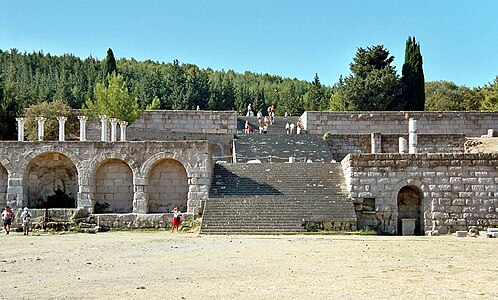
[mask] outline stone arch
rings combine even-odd
[[[93,202],[92,204],[94,213],[131,213],[133,209],[134,188],[133,181],[133,173],[132,169],[124,160],[117,158],[108,158],[99,162],[92,170],[94,170],[92,178],[93,182],[92,188],[93,190]]]
[[[0,162],[0,207],[4,207],[6,204],[6,198],[8,183],[8,172],[6,168]]]
[[[74,161],[65,154],[58,151],[48,151],[35,155],[27,155],[27,157],[33,156],[24,167],[22,174],[23,178],[24,194],[28,207],[39,208],[75,208],[77,202],[79,178],[79,173]]]
[[[110,152],[102,152],[92,159],[88,166],[87,171],[91,176],[91,178],[94,178],[98,168],[101,164],[107,160],[112,159],[117,159],[122,161],[128,165],[131,169],[133,176],[133,178],[137,178],[140,169],[134,159],[127,154]]]
[[[157,161],[149,168],[149,172],[147,173],[148,183],[148,211],[151,213],[161,213],[170,212],[174,207],[178,207],[182,211],[187,211],[187,204],[189,188],[187,172],[184,166],[180,161],[174,159],[164,158]]]
[[[400,192],[402,194],[401,197],[410,195],[414,196],[418,194],[419,199],[418,208],[418,214],[411,216],[416,219],[416,223],[415,234],[424,234],[425,229],[428,226],[427,221],[428,221],[425,217],[425,212],[430,205],[431,200],[430,193],[428,186],[424,183],[418,179],[403,179],[394,185],[390,199],[392,199],[393,206],[395,207],[397,221],[396,224],[396,233],[401,234],[401,225],[402,221],[399,219],[408,218],[402,208],[400,212],[399,203]]]
[[[400,189],[397,198],[397,207],[398,211],[397,226],[397,231],[398,235],[419,235],[423,233],[422,227],[423,213],[421,208],[422,206],[422,194],[421,190],[417,187],[413,185],[406,185]]]
[[[159,152],[147,159],[140,169],[140,173],[144,176],[148,175],[152,167],[159,161],[163,159],[170,159],[175,160],[181,163],[183,166],[187,174],[187,177],[190,178],[192,177],[192,167],[189,161],[189,160],[175,152],[171,153],[172,152]]]
[[[76,168],[78,175],[80,175],[84,172],[84,168],[83,164],[78,156],[74,153],[66,148],[56,145],[49,145],[38,148],[32,151],[26,152],[28,153],[21,158],[21,162],[19,166],[18,172],[22,175],[26,174],[26,169],[30,161],[36,157],[45,153],[58,153],[63,155],[70,159],[73,164]],[[81,176],[78,177],[79,180],[81,180]],[[78,184],[82,184],[79,181]]]

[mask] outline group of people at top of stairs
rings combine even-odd
[[[297,122],[297,125],[292,122],[292,123],[287,122],[285,126],[285,130],[286,134],[301,134],[302,130],[300,123],[301,122]]]
[[[258,125],[259,133],[263,134],[267,134],[269,126],[275,124],[275,109],[273,104],[267,108],[268,115],[265,117],[260,109],[257,113]],[[302,131],[302,129],[299,121],[297,124],[287,122],[285,129],[285,134],[300,134]],[[249,134],[254,132],[254,130],[250,124],[248,120],[246,120],[244,129],[244,133]],[[252,110],[252,106],[250,103],[247,108],[247,112],[246,116],[255,116]],[[292,116],[288,113],[286,111],[284,117],[288,117]]]

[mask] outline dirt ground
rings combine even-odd
[[[348,236],[336,235],[293,235],[263,236],[251,235],[219,236],[191,234],[173,234],[162,232],[107,232],[109,233],[24,236],[18,233],[1,234],[0,275],[0,298],[5,299],[303,299],[307,298],[318,299],[446,299],[467,298],[498,299],[498,239],[472,238],[457,238],[453,236],[423,237]]]

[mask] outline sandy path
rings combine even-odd
[[[2,253],[0,257],[0,285],[3,299],[271,299],[394,298],[399,299],[428,298],[437,299],[472,298],[498,299],[498,239],[457,238],[452,236],[432,237],[322,236],[318,235],[264,236],[202,236],[186,234],[167,234],[163,232],[112,232],[93,235],[79,234],[33,236],[26,237],[18,234],[0,235]]]

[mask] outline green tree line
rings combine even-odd
[[[446,81],[424,82],[421,47],[414,37],[406,40],[405,59],[401,76],[392,64],[395,58],[381,44],[358,49],[350,66],[351,74],[340,77],[338,82],[332,86],[322,85],[317,73],[312,82],[268,74],[260,74],[247,71],[243,73],[221,70],[203,69],[193,64],[182,64],[176,60],[170,63],[156,62],[151,60],[139,61],[132,58],[122,58],[115,60],[111,48],[107,53],[107,58],[102,60],[92,57],[82,59],[70,54],[56,56],[42,52],[22,53],[15,49],[7,51],[0,50],[0,139],[13,139],[16,134],[15,117],[21,115],[24,109],[43,102],[63,101],[71,108],[82,108],[99,98],[106,99],[109,76],[115,76],[116,84],[123,92],[121,99],[131,102],[136,101],[139,110],[150,109],[184,109],[235,110],[242,114],[246,112],[247,105],[251,103],[254,111],[266,111],[267,106],[274,105],[277,114],[289,113],[299,116],[303,111],[392,110],[498,110],[498,77],[482,87],[465,87]]]

